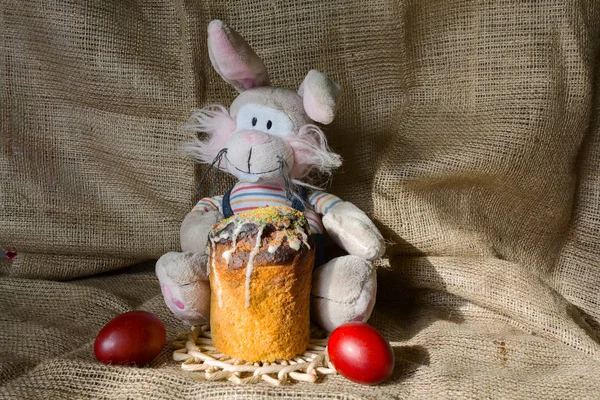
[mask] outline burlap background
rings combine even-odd
[[[600,398],[600,145],[598,47],[600,43],[600,5],[598,1],[467,1],[209,1],[1,1],[0,21],[0,249],[18,251],[17,259],[0,261],[0,396],[8,398],[339,398]],[[235,94],[209,67],[204,29],[212,18],[225,19],[248,39],[269,67],[274,85],[296,87],[311,67],[327,73],[345,89],[339,115],[328,131],[332,147],[343,155],[346,164],[335,177],[331,191],[365,209],[375,219],[390,243],[387,261],[382,262],[379,299],[372,323],[383,331],[396,347],[397,367],[389,382],[371,389],[332,376],[319,385],[300,384],[278,389],[202,382],[181,371],[165,350],[149,369],[106,367],[95,362],[90,348],[98,329],[114,315],[136,307],[154,311],[166,322],[170,340],[184,327],[165,309],[150,261],[178,246],[179,223],[197,198],[198,168],[178,153],[187,134],[182,128],[191,110],[210,103],[229,103]]]

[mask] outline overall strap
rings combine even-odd
[[[305,208],[305,202],[307,201],[308,195],[308,190],[304,187],[300,187],[299,194],[300,200],[298,197],[294,197],[292,201],[292,208],[293,208],[298,211],[303,212],[304,212]]]
[[[227,191],[223,197],[222,202],[222,209],[224,218],[228,218],[232,216],[233,216],[233,211],[231,207],[230,200],[231,193],[233,189],[233,188],[228,191]]]

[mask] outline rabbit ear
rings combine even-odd
[[[305,111],[310,118],[317,122],[324,124],[328,124],[333,121],[335,114],[336,104],[339,98],[340,90],[340,86],[331,80],[324,74],[316,70],[309,71],[298,90],[298,94],[303,98],[303,103]]]
[[[269,85],[269,78],[265,65],[243,38],[243,37],[220,20],[212,20],[208,27],[208,47],[210,60],[216,72],[227,82],[240,92],[256,87]]]

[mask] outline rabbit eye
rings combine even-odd
[[[295,128],[294,124],[288,115],[281,110],[257,104],[250,103],[242,106],[237,112],[235,117],[236,127],[236,131],[248,130],[257,131],[261,131],[269,135],[282,137],[287,136],[294,132]]]

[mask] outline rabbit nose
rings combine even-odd
[[[272,139],[270,135],[263,132],[257,131],[245,131],[240,134],[243,140],[252,145],[257,145],[267,143],[271,141]]]

